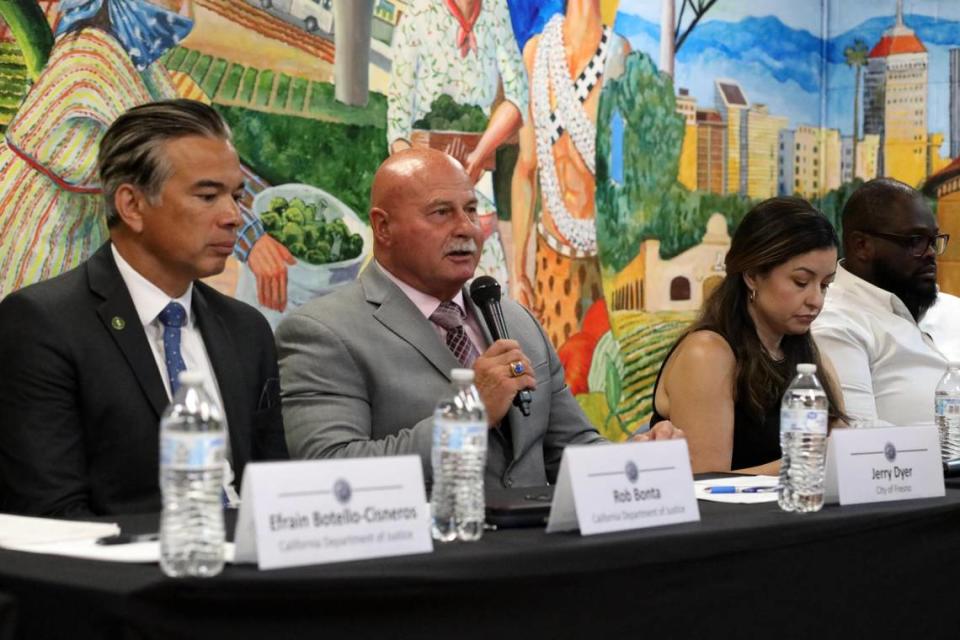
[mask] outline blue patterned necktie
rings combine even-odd
[[[463,323],[466,314],[458,305],[450,301],[446,301],[441,304],[430,317],[431,321],[441,327],[446,331],[445,343],[464,368],[472,368],[474,362],[479,355],[477,350],[467,335]]]
[[[170,302],[160,313],[158,318],[164,327],[163,340],[165,359],[172,395],[176,394],[179,387],[179,373],[187,369],[181,354],[181,327],[185,324],[186,312],[183,306],[176,302]]]

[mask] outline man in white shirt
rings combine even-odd
[[[160,416],[179,384],[177,374],[186,369],[202,372],[208,392],[223,405],[229,444],[225,496],[235,498],[245,463],[251,460],[286,457],[279,403],[279,386],[275,351],[269,326],[259,312],[204,285],[199,279],[221,272],[235,242],[241,220],[237,201],[243,190],[243,175],[226,125],[213,109],[195,101],[171,100],[136,107],[118,118],[103,137],[98,158],[111,238],[89,260],[65,274],[17,291],[0,302],[0,359],[5,368],[0,385],[0,510],[38,515],[78,517],[160,510],[158,428]]]
[[[833,362],[842,386],[846,411],[855,424],[876,425],[934,424],[934,390],[950,359],[960,356],[956,335],[960,326],[960,299],[938,291],[936,257],[944,252],[949,236],[940,233],[933,213],[921,195],[905,184],[886,177],[864,183],[850,198],[844,207],[842,220],[844,254],[834,282],[827,294],[823,310],[811,328],[818,346]]]
[[[459,164],[446,154],[428,148],[396,152],[378,169],[372,189],[370,219],[373,231],[375,260],[354,283],[306,304],[284,320],[277,331],[287,441],[293,458],[359,457],[408,454],[420,455],[426,479],[431,477],[430,460],[435,403],[449,390],[452,368],[473,368],[477,388],[487,410],[490,432],[486,470],[488,487],[533,486],[555,481],[564,446],[605,442],[589,422],[565,383],[563,368],[546,334],[527,309],[508,299],[502,301],[503,315],[512,340],[493,340],[463,286],[474,276],[483,241],[477,222],[477,202],[472,182]],[[521,389],[532,389],[529,416],[510,405]],[[649,437],[666,438],[681,434],[668,423],[661,423]]]

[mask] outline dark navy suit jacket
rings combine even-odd
[[[160,507],[158,471],[158,424],[169,398],[136,310],[107,243],[83,264],[65,274],[14,292],[0,303],[0,511],[66,517],[158,511]],[[275,347],[270,327],[258,310],[219,293],[200,282],[195,282],[191,303],[224,402],[237,488],[247,461],[287,457],[279,400],[279,384]]]

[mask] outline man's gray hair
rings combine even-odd
[[[115,202],[116,191],[124,184],[131,184],[141,190],[154,203],[173,170],[162,148],[165,141],[188,136],[199,136],[229,140],[232,135],[227,124],[213,108],[201,102],[184,99],[174,99],[154,102],[132,108],[117,118],[106,132],[100,144],[98,156],[99,175],[106,206],[106,220],[109,227],[120,221]]]

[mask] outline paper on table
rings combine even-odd
[[[770,502],[775,502],[778,496],[776,491],[753,493],[711,493],[708,489],[714,486],[731,486],[740,487],[763,486],[776,486],[779,480],[777,476],[758,475],[756,476],[743,476],[711,479],[695,481],[695,492],[697,499],[724,503],[751,504]]]
[[[158,563],[160,554],[159,543],[155,541],[125,544],[105,545],[95,544],[98,538],[121,534],[117,523],[103,523],[40,518],[0,514],[0,547],[11,550],[126,563]],[[233,562],[233,543],[226,543],[224,551],[226,562]]]
[[[78,541],[91,541],[101,537],[120,534],[120,529],[116,523],[102,523],[40,518],[0,514],[0,547],[11,548],[15,546]]]
[[[160,547],[158,541],[108,545],[97,545],[94,539],[81,541],[61,542],[42,544],[24,544],[6,548],[18,551],[56,555],[95,560],[125,563],[137,563],[154,564],[159,563]],[[229,563],[233,563],[234,553],[234,543],[225,543],[224,549],[225,561]]]

